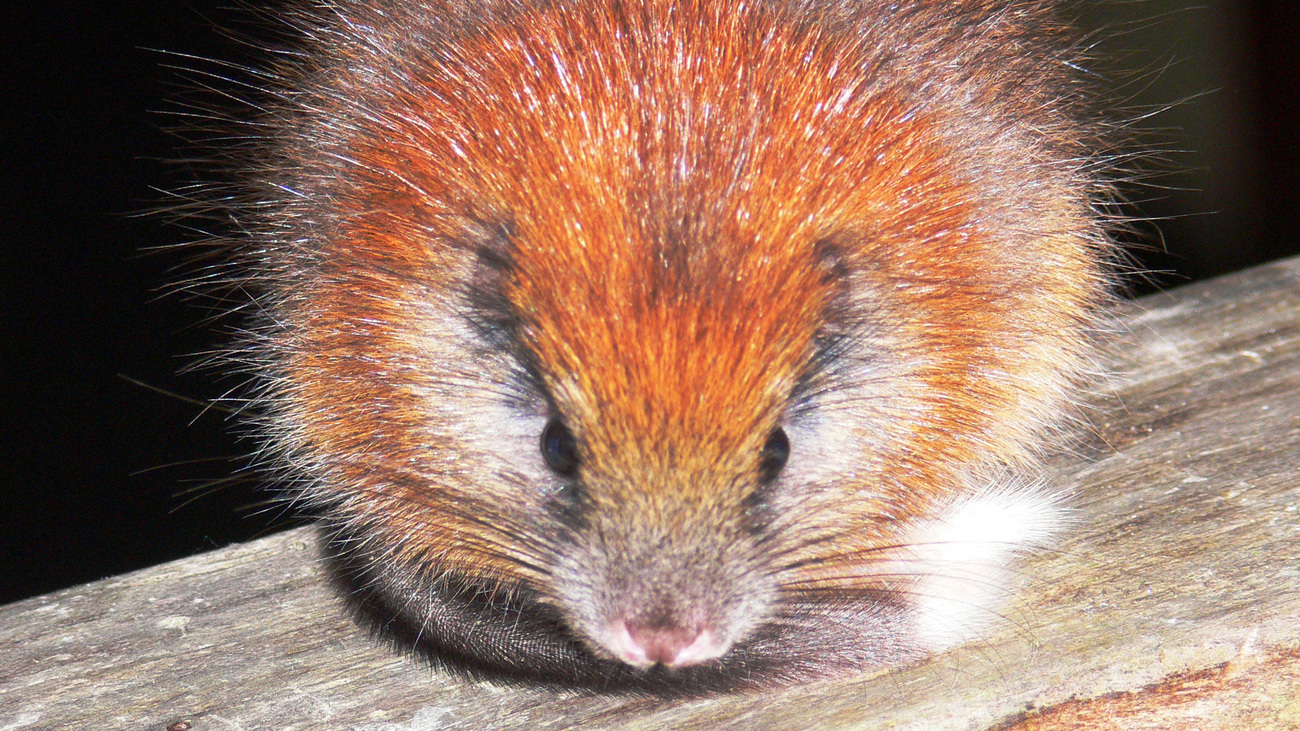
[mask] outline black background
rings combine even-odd
[[[165,203],[164,194],[203,174],[177,161],[186,148],[165,130],[189,81],[169,66],[201,65],[160,51],[245,63],[256,53],[214,29],[221,25],[248,32],[247,13],[222,4],[182,0],[118,1],[75,4],[9,2],[0,13],[4,87],[0,249],[3,253],[3,455],[0,489],[0,603],[117,573],[258,535],[291,520],[241,470],[248,447],[229,436],[225,413],[200,406],[228,387],[211,373],[182,373],[184,366],[219,341],[202,303],[164,295],[186,255],[170,248],[194,236],[156,216],[136,215]],[[1292,3],[1214,1],[1185,11],[1189,3],[1154,0],[1088,9],[1086,24],[1110,26],[1101,50],[1132,71],[1111,74],[1132,116],[1172,104],[1173,108],[1142,121],[1145,139],[1166,151],[1147,167],[1182,170],[1130,193],[1157,222],[1142,227],[1148,250],[1137,254],[1163,287],[1299,252],[1293,219],[1300,206],[1297,147],[1300,26]],[[162,389],[196,399],[197,404],[153,390]]]

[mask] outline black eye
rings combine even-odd
[[[576,440],[570,430],[558,419],[553,418],[547,424],[541,436],[540,448],[546,463],[549,468],[557,474],[566,477],[571,477],[576,473],[579,463]]]
[[[780,473],[788,460],[790,448],[789,440],[783,429],[777,427],[769,436],[760,453],[759,478],[760,483],[768,483],[774,480]]]

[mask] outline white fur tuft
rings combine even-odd
[[[917,578],[914,587],[917,640],[930,651],[940,651],[971,639],[987,627],[1009,595],[1009,564],[1018,553],[1044,546],[1053,533],[1067,522],[1059,497],[1052,494],[1043,479],[1026,484],[991,484],[954,502],[940,517],[920,524],[909,536],[907,573]]]

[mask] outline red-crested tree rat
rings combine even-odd
[[[257,428],[284,481],[321,515],[339,573],[372,617],[458,665],[587,685],[664,687],[760,685],[912,660],[977,634],[1007,594],[1006,565],[1016,552],[1041,542],[1059,522],[1057,502],[1034,466],[1089,369],[1091,342],[1108,295],[1107,182],[1079,70],[1080,53],[1047,0],[323,0],[291,17],[302,45],[282,55],[244,160],[252,183],[240,203],[242,286],[255,293],[256,321],[234,353],[257,376]]]

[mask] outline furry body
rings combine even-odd
[[[510,673],[595,684],[744,684],[813,676],[847,668],[903,662],[974,635],[1004,592],[999,583],[1010,555],[1051,533],[1055,501],[1035,477],[1036,456],[1058,427],[1089,360],[1090,334],[1105,296],[1105,237],[1091,127],[1081,122],[1073,51],[1048,2],[589,0],[461,2],[329,1],[319,14],[297,17],[306,50],[285,62],[250,173],[258,203],[243,209],[248,280],[263,314],[239,352],[259,378],[260,431],[296,494],[321,512],[340,572],[379,621],[392,620],[441,656]]]

